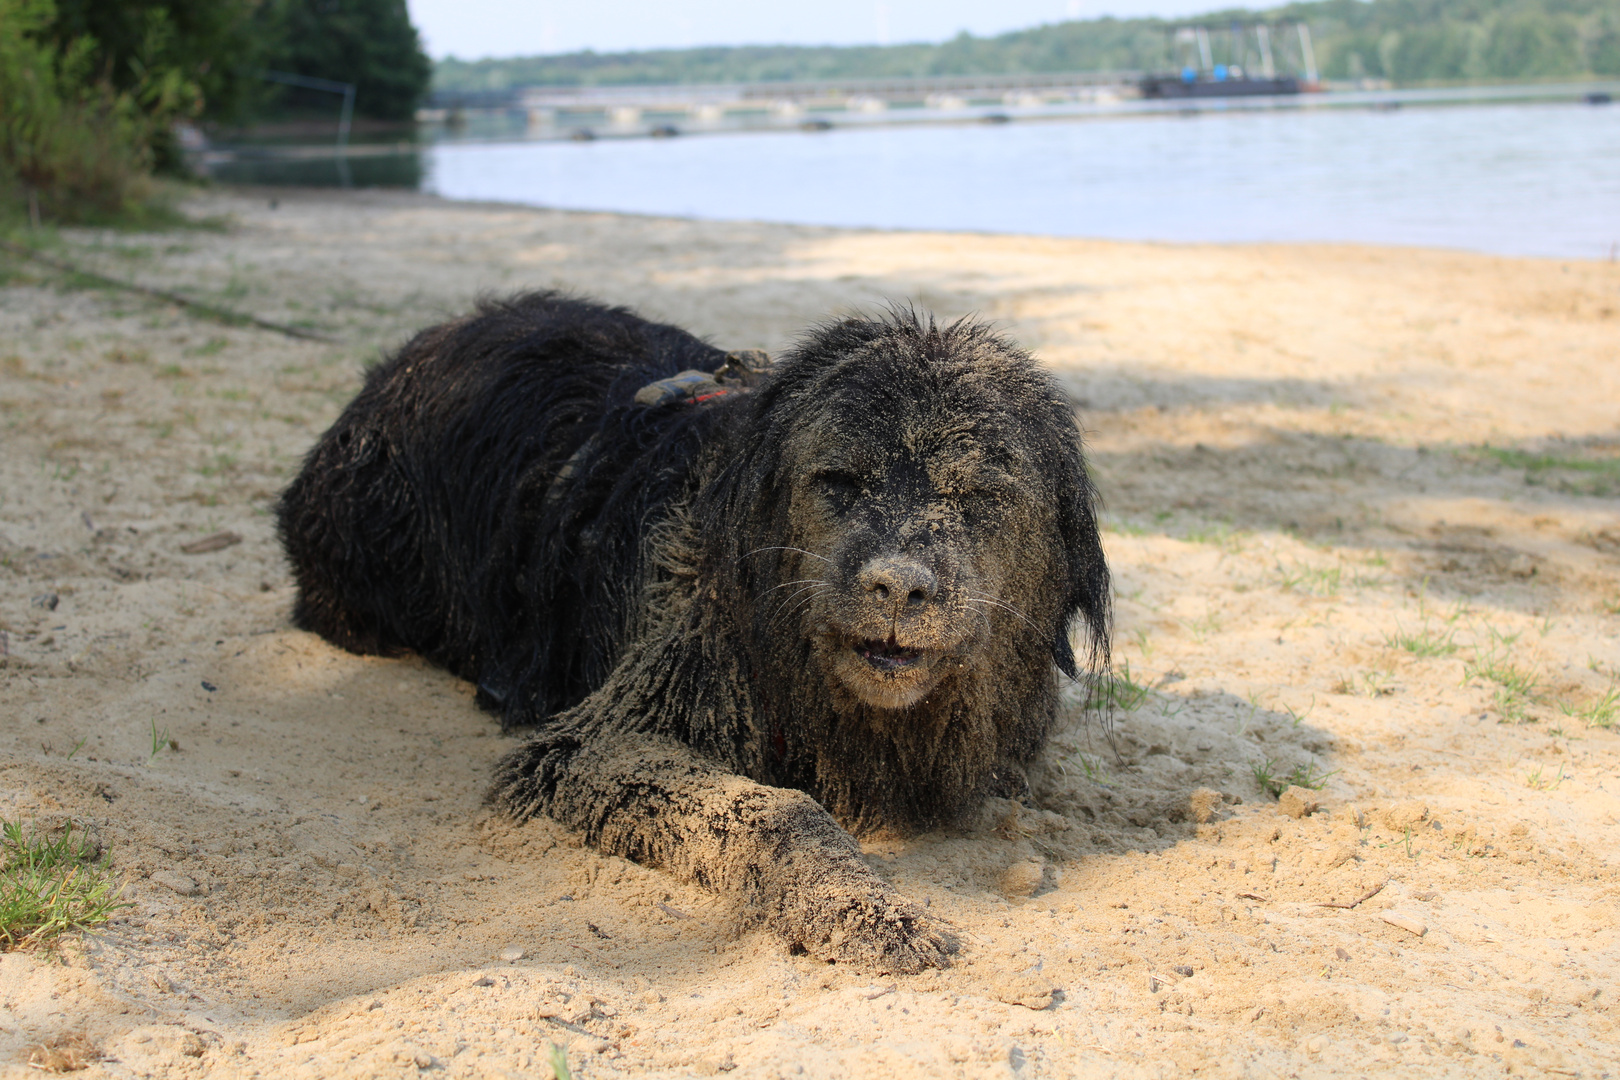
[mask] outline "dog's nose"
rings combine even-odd
[[[939,592],[939,582],[933,572],[915,560],[890,556],[874,558],[863,567],[858,578],[861,587],[886,606],[896,611],[919,608],[935,599]]]

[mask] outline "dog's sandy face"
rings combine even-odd
[[[817,437],[798,441],[789,454],[792,485],[790,516],[798,558],[788,579],[777,586],[792,629],[804,634],[823,677],[875,709],[900,710],[920,703],[953,674],[993,661],[991,642],[1016,639],[1039,650],[1053,613],[1044,611],[1039,583],[1049,580],[1061,538],[1028,454],[1016,442],[1017,427],[987,420],[981,403],[965,405],[949,396],[943,401],[908,402],[885,428],[857,430],[837,421],[810,425]],[[834,401],[827,405],[826,416],[850,415]]]

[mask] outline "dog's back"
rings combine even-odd
[[[312,450],[278,507],[278,527],[299,588],[293,621],[354,652],[387,654],[411,649],[479,683],[482,699],[511,722],[531,722],[579,700],[604,679],[634,626],[639,584],[645,577],[639,538],[612,523],[642,520],[684,489],[691,462],[717,410],[674,406],[648,409],[633,402],[637,390],[685,369],[713,370],[725,355],[678,328],[649,322],[626,312],[545,292],[484,303],[468,318],[427,329],[369,373],[364,388]]]

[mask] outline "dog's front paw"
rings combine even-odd
[[[789,942],[816,957],[886,973],[914,973],[930,967],[950,967],[950,959],[960,948],[959,940],[944,923],[893,890],[863,866],[823,867],[824,872],[800,875],[792,892],[784,898],[771,922],[774,929]]]

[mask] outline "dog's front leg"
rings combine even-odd
[[[762,785],[732,773],[667,737],[632,732],[582,737],[555,729],[542,733],[501,762],[490,801],[520,819],[541,811],[581,833],[596,847],[672,873],[755,907],[779,936],[815,956],[881,971],[908,972],[947,964],[958,942],[941,924],[895,892],[866,866],[854,841],[808,794]]]

